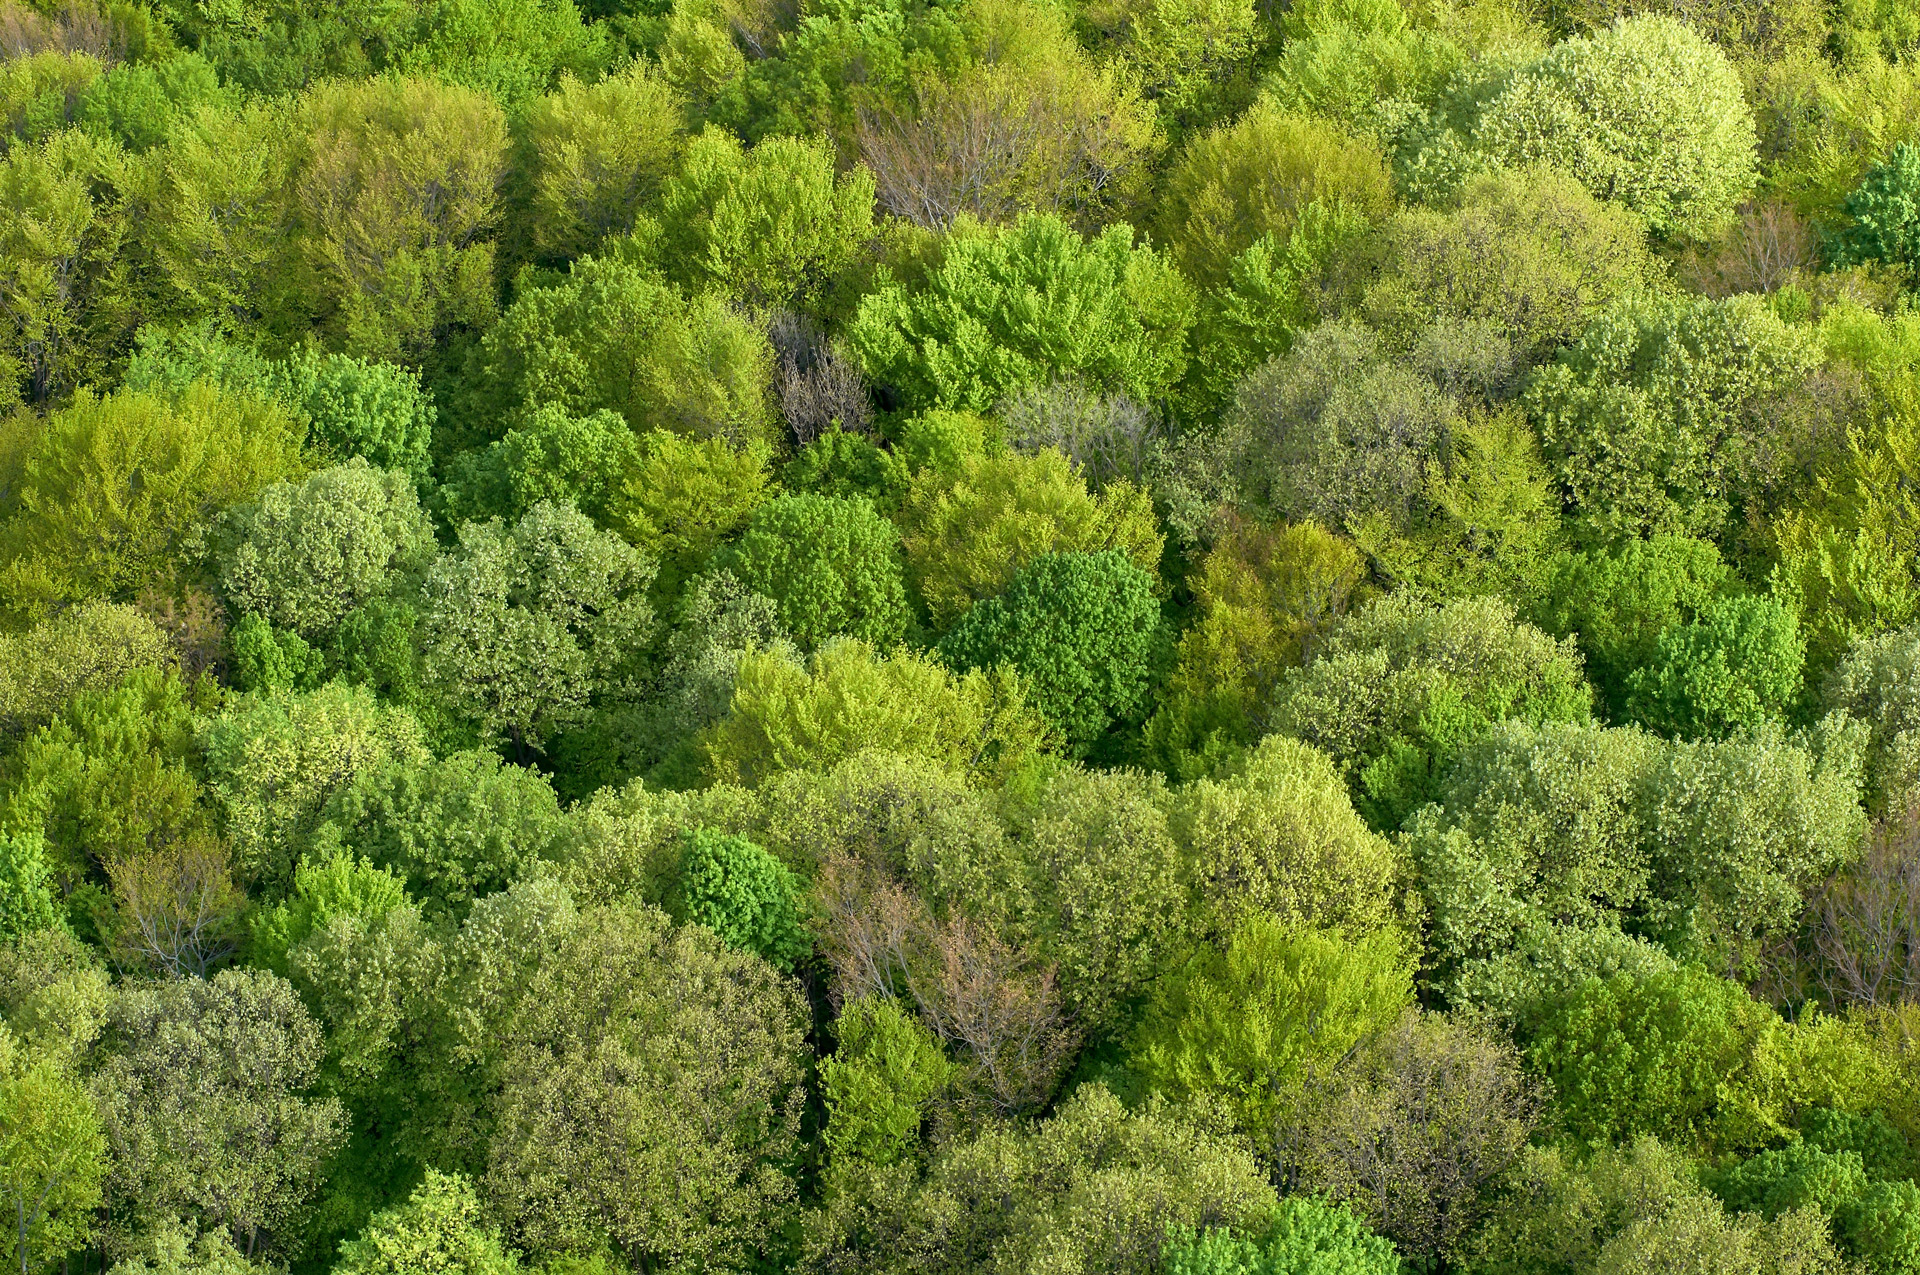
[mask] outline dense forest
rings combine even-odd
[[[1920,3],[1888,0],[0,0],[0,1268],[28,1275],[1920,1275],[1920,98]]]

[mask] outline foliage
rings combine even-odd
[[[107,1147],[99,1117],[86,1091],[52,1057],[37,1057],[0,1025],[0,1203],[11,1216],[0,1244],[0,1255],[23,1270],[52,1265],[87,1244],[94,1232],[94,1214],[101,1202]]]
[[[1176,1234],[1165,1261],[1169,1275],[1225,1275],[1229,1272],[1244,1272],[1250,1275],[1298,1271],[1325,1272],[1329,1275],[1393,1275],[1402,1268],[1392,1242],[1374,1234],[1344,1207],[1327,1205],[1311,1198],[1291,1197],[1281,1201],[1272,1216],[1244,1235],[1228,1230]]]
[[[43,837],[35,832],[20,832],[9,835],[0,834],[0,938],[9,939],[59,924],[51,891]]]
[[[122,989],[110,1004],[106,1032],[107,1056],[91,1083],[113,1159],[106,1192],[127,1223],[189,1214],[255,1244],[267,1234],[286,1233],[318,1182],[321,1168],[340,1142],[344,1115],[336,1100],[299,1097],[311,1082],[321,1049],[320,1031],[289,984],[265,971],[225,970],[206,981],[195,979]]]
[[[1376,147],[1315,118],[1285,114],[1262,102],[1236,120],[1191,140],[1166,178],[1160,224],[1176,263],[1202,289],[1227,285],[1233,261],[1265,237],[1275,246],[1286,246],[1312,205],[1347,208],[1367,221],[1383,217],[1390,202],[1388,173]]]
[[[257,615],[313,639],[327,634],[350,612],[391,587],[397,574],[420,568],[435,549],[431,524],[418,506],[412,484],[401,475],[373,468],[357,457],[352,462],[314,473],[297,486],[281,483],[265,488],[256,501],[233,507],[225,517],[225,531],[233,547],[221,556],[220,583],[235,611]]]
[[[678,172],[666,181],[660,195],[660,254],[670,270],[692,289],[715,288],[757,305],[777,304],[818,290],[829,277],[845,266],[872,229],[873,187],[871,174],[859,165],[836,178],[833,147],[825,141],[773,136],[745,151],[727,132],[711,128],[692,140]]]
[[[106,691],[137,669],[162,669],[175,661],[176,653],[167,635],[136,607],[94,599],[75,605],[21,633],[0,635],[0,728],[15,736],[51,720],[76,693]]]
[[[430,1272],[457,1271],[469,1275],[506,1275],[519,1265],[494,1233],[485,1228],[479,1200],[467,1179],[430,1170],[404,1205],[375,1214],[363,1236],[344,1245],[336,1270],[357,1275],[391,1271],[395,1275],[426,1275]]]
[[[703,742],[711,775],[720,781],[754,786],[785,770],[827,768],[868,748],[933,758],[947,765],[985,775],[1010,773],[1034,755],[1054,734],[1021,679],[997,669],[955,673],[906,649],[883,655],[855,640],[840,640],[819,649],[805,665],[778,652],[746,651],[737,662],[728,714],[711,728]]]
[[[1355,812],[1338,773],[1324,753],[1287,737],[1272,735],[1215,777],[1199,779],[1185,790],[1176,806],[1175,829],[1194,875],[1201,932],[1223,938],[1249,915],[1269,914],[1290,925],[1314,925],[1358,932],[1379,926],[1391,918],[1400,865],[1389,843],[1371,831]]]
[[[1397,593],[1376,602],[1336,630],[1314,662],[1289,673],[1268,719],[1274,728],[1324,749],[1340,767],[1360,810],[1376,828],[1391,829],[1432,794],[1455,754],[1494,723],[1507,717],[1535,723],[1585,721],[1591,694],[1582,677],[1579,657],[1570,642],[1558,643],[1516,618],[1508,605],[1495,599],[1467,599],[1437,607]]]
[[[851,1260],[861,1254],[842,1255],[863,1231],[891,1263],[910,1262],[918,1269],[954,1273],[985,1268],[1028,1269],[1041,1262],[1069,1275],[1106,1271],[1143,1275],[1161,1269],[1169,1229],[1250,1225],[1274,1207],[1273,1195],[1251,1156],[1234,1142],[1200,1126],[1187,1123],[1158,1100],[1132,1113],[1100,1085],[1088,1085],[1063,1104],[1050,1119],[1034,1127],[990,1126],[974,1137],[949,1143],[936,1153],[921,1184],[897,1198],[879,1201],[863,1227],[847,1225],[855,1219],[829,1213],[808,1246],[827,1260]]]
[[[1852,223],[1836,239],[1829,251],[1834,264],[1840,266],[1875,261],[1920,268],[1920,207],[1915,204],[1920,192],[1920,151],[1906,142],[1896,146],[1884,162],[1870,170],[1843,206]]]
[[[1780,717],[1799,695],[1804,646],[1793,614],[1767,598],[1725,598],[1707,602],[1693,623],[1670,625],[1660,633],[1652,659],[1628,679],[1630,714],[1657,731],[1687,737],[1722,735]]]
[[[1578,641],[1589,677],[1610,717],[1619,721],[1627,712],[1628,680],[1636,671],[1654,662],[1662,634],[1676,625],[1691,624],[1728,583],[1728,569],[1712,543],[1672,534],[1626,541],[1613,550],[1565,551],[1552,560],[1534,618],[1549,634]]]
[[[834,1028],[838,1042],[835,1053],[821,1063],[821,1082],[829,1119],[823,1139],[831,1156],[882,1165],[896,1162],[916,1144],[927,1107],[950,1082],[953,1069],[933,1035],[890,997],[874,997],[853,1001],[842,1007]]]
[[[1867,725],[1871,733],[1868,759],[1869,805],[1878,812],[1896,816],[1920,799],[1920,734],[1916,734],[1920,668],[1920,634],[1909,628],[1862,639],[1852,646],[1821,686],[1821,704],[1826,710],[1842,712]]]
[[[1135,246],[1130,228],[1116,223],[1091,240],[1083,239],[1055,216],[1028,214],[1003,231],[970,230],[951,236],[923,286],[911,288],[887,279],[862,301],[848,336],[871,379],[894,390],[908,407],[985,410],[1013,390],[1074,375],[1102,388],[1123,389],[1140,401],[1156,400],[1178,380],[1186,364],[1185,334],[1194,317],[1192,291],[1168,262],[1147,246]]]
[[[754,510],[743,535],[714,559],[717,568],[731,572],[745,588],[774,599],[780,624],[803,650],[813,651],[831,638],[844,636],[886,648],[905,637],[909,620],[899,558],[897,530],[864,498],[802,494],[777,497]]]
[[[753,955],[728,948],[701,926],[674,928],[651,907],[630,906],[583,913],[524,979],[499,1022],[500,1115],[482,1188],[494,1212],[531,1257],[591,1251],[603,1240],[653,1258],[735,1263],[763,1250],[789,1211],[804,1071],[804,1005],[797,986]]]
[[[575,261],[564,277],[524,290],[487,335],[483,345],[491,411],[498,413],[552,404],[579,418],[603,409],[620,413],[635,430],[669,429],[699,437],[723,436],[738,447],[767,439],[773,419],[767,385],[771,360],[764,336],[721,297],[709,294],[689,297],[650,268],[616,251]]]
[[[357,857],[392,873],[429,917],[462,916],[476,899],[505,888],[541,864],[561,858],[568,839],[565,821],[550,783],[540,772],[505,763],[494,752],[474,749],[422,764],[410,758],[359,773],[330,799],[310,840],[307,860],[351,864]]]
[[[640,209],[649,203],[678,162],[685,145],[682,98],[647,62],[638,60],[622,71],[597,82],[562,75],[555,92],[527,104],[517,168],[523,185],[514,213],[521,222],[529,256],[556,262],[595,253],[606,238],[631,232]]]
[[[1093,496],[1062,452],[1048,448],[1031,452],[978,453],[960,456],[951,470],[930,466],[916,474],[901,515],[903,550],[909,578],[935,629],[948,630],[972,605],[1005,592],[1019,572],[1044,554],[1121,550],[1142,572],[1157,573],[1163,542],[1145,493],[1121,479]]]
[[[1150,578],[1116,549],[1094,553],[1049,553],[1038,557],[1015,574],[1005,593],[973,606],[939,642],[940,657],[958,670],[990,669],[1003,664],[1013,667],[1030,689],[1033,706],[1059,728],[1070,749],[1084,750],[1116,723],[1144,719],[1150,682],[1165,639]]]
[[[1411,1257],[1429,1259],[1454,1251],[1487,1218],[1482,1189],[1503,1174],[1523,1151],[1545,1105],[1541,1087],[1521,1072],[1519,1055],[1505,1042],[1439,1016],[1410,1011],[1392,1028],[1372,1040],[1320,1082],[1290,1126],[1280,1130],[1279,1151],[1301,1183],[1326,1198],[1340,1201]]]
[[[244,879],[272,897],[283,896],[292,885],[299,852],[333,797],[359,776],[395,761],[421,763],[428,755],[416,721],[405,711],[381,706],[368,691],[332,681],[309,693],[280,691],[242,698],[206,722],[197,733],[210,793],[224,812],[226,829]]]
[[[1543,451],[1573,513],[1596,541],[1614,541],[1660,533],[1725,537],[1744,512],[1764,507],[1761,499],[1785,460],[1769,406],[1810,372],[1817,356],[1806,333],[1789,327],[1753,297],[1735,297],[1724,301],[1628,302],[1608,310],[1528,386],[1527,401],[1539,430]]]

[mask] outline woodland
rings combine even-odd
[[[92,1275],[1920,1275],[1920,4],[1913,0],[0,0],[0,1271]]]

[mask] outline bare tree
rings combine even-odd
[[[1784,201],[1766,200],[1744,205],[1737,224],[1725,239],[1711,248],[1691,252],[1681,263],[1681,275],[1697,290],[1716,299],[1740,293],[1770,293],[1788,284],[1798,275],[1811,273],[1815,264],[1815,235],[1809,222]]]
[[[928,228],[946,229],[963,213],[990,222],[1008,221],[1022,211],[1060,211],[1090,224],[1147,157],[1151,132],[1137,101],[1109,83],[1062,69],[1059,75],[1038,76],[1020,67],[984,66],[954,82],[936,82],[923,90],[917,112],[863,111],[857,132],[861,156],[875,175],[878,201],[886,210]]]
[[[929,1025],[944,1039],[966,1046],[995,1108],[1006,1115],[1038,1109],[1052,1096],[1078,1043],[1063,1010],[1052,966],[1038,967],[991,932],[964,917],[955,917],[926,936],[929,941],[926,957],[909,966],[909,985]]]
[[[246,899],[233,882],[230,856],[225,846],[209,837],[191,836],[149,852],[137,853],[108,864],[108,873],[119,908],[118,950],[126,963],[154,969],[173,977],[206,976],[236,951],[239,919]]]
[[[123,60],[127,53],[127,32],[111,18],[102,6],[70,2],[50,13],[38,12],[13,0],[0,0],[0,60],[9,60],[41,52],[86,53],[109,67]]]
[[[805,446],[831,427],[864,434],[872,428],[872,410],[865,381],[851,356],[833,347],[810,319],[782,310],[769,323],[769,338],[778,359],[776,385],[784,418],[797,445]]]
[[[1137,403],[1125,394],[1103,395],[1067,381],[1024,389],[1006,397],[996,408],[1013,446],[1030,452],[1053,446],[1073,460],[1091,486],[1098,488],[1118,478],[1143,486],[1158,448],[1164,445],[1167,431],[1159,413]]]
[[[1878,827],[1862,860],[1831,878],[1810,905],[1810,942],[1816,955],[1817,983],[1835,1005],[1882,1005],[1920,1000],[1920,815],[1909,814],[1900,820]]]
[[[833,971],[829,992],[836,1006],[870,995],[892,995],[906,986],[910,951],[930,925],[924,907],[907,890],[872,867],[843,853],[825,860],[815,882],[814,898],[821,925],[821,947]]]

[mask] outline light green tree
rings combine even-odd
[[[520,1268],[517,1260],[485,1222],[480,1202],[467,1178],[430,1169],[405,1202],[375,1214],[360,1237],[344,1244],[335,1270],[352,1275],[509,1275]]]
[[[401,573],[419,571],[435,552],[432,524],[419,507],[412,482],[405,475],[376,469],[357,457],[349,463],[316,472],[297,485],[282,482],[264,489],[256,500],[230,509],[224,517],[223,535],[231,547],[221,555],[220,582],[231,604],[242,614],[256,614],[311,639],[321,640],[350,612],[392,587]]]
[[[782,627],[804,651],[813,651],[834,637],[850,637],[885,649],[905,637],[911,618],[902,579],[897,530],[863,497],[842,498],[812,494],[779,496],[755,509],[742,536],[714,558],[715,568],[731,572],[745,588],[774,600]]]
[[[0,1024],[0,1202],[5,1224],[0,1230],[0,1256],[24,1275],[57,1262],[92,1239],[106,1168],[107,1141],[93,1103],[84,1087],[49,1057],[35,1057]]]
[[[187,574],[191,540],[217,511],[302,472],[302,430],[285,411],[264,401],[202,385],[189,388],[177,402],[142,393],[78,397],[71,405],[46,417],[21,415],[0,423],[0,453],[14,477],[0,507],[0,603],[17,612],[38,617],[62,603],[171,585]]]
[[[1100,389],[1124,389],[1140,402],[1156,400],[1178,381],[1186,365],[1186,333],[1193,320],[1193,292],[1169,262],[1149,247],[1136,246],[1131,228],[1114,224],[1085,241],[1056,216],[1028,215],[1001,231],[974,229],[952,235],[923,285],[912,287],[887,279],[863,299],[848,335],[869,376],[900,391],[907,407],[985,410],[1013,390],[1077,375]]]
[[[828,141],[772,136],[746,150],[726,131],[709,128],[691,141],[679,171],[662,186],[659,205],[661,259],[667,270],[694,289],[717,288],[754,305],[778,304],[814,292],[849,261],[872,232],[873,176],[859,165],[837,176],[834,149]]]
[[[1608,30],[1564,40],[1537,63],[1516,75],[1476,119],[1474,145],[1505,165],[1550,164],[1575,175],[1596,197],[1619,202],[1639,214],[1656,233],[1673,238],[1708,238],[1724,225],[1755,182],[1757,137],[1738,74],[1711,40],[1675,18],[1651,15],[1624,19]]]

